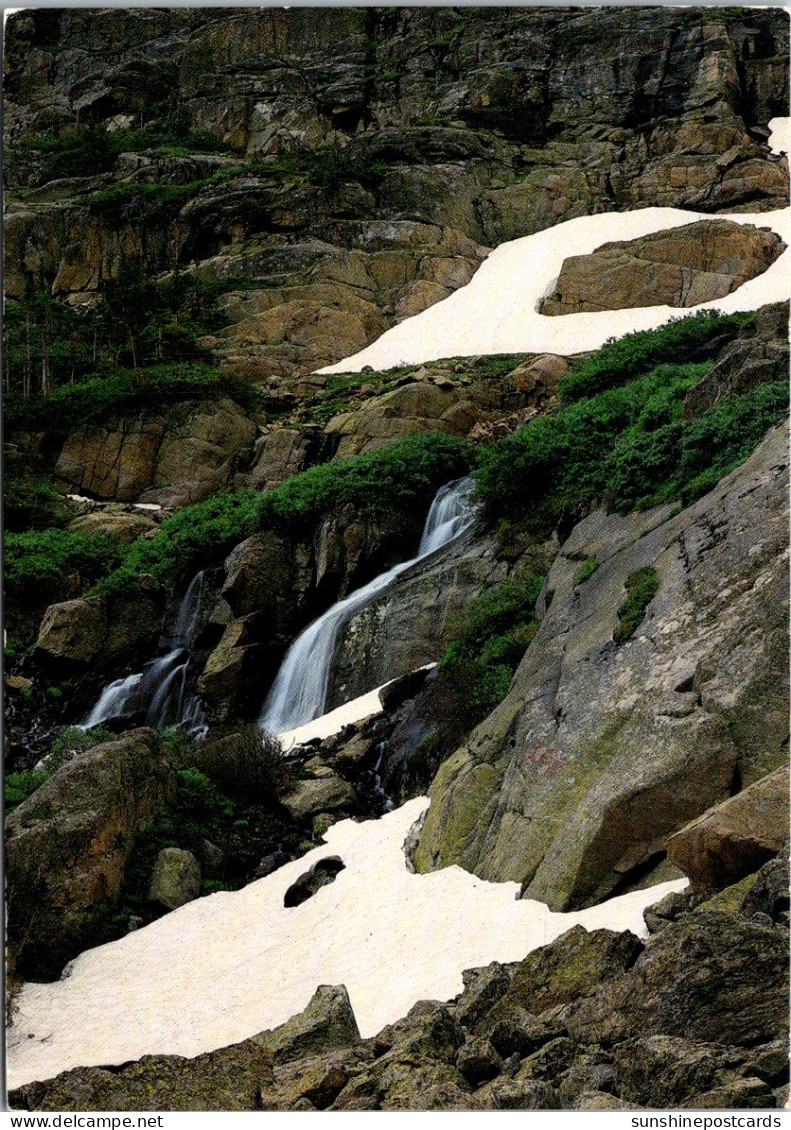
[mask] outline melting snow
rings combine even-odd
[[[381,686],[338,707],[294,729],[281,732],[278,736],[285,749],[304,743],[316,738],[325,739],[338,733],[347,725],[359,722],[382,712],[382,704],[380,692],[397,680],[391,680]],[[437,663],[429,663],[418,669],[427,671],[435,667]]]
[[[705,308],[730,312],[753,309],[788,297],[791,249],[787,249],[768,270],[723,298],[684,310],[662,305],[622,310],[554,316],[542,316],[536,309],[557,276],[567,254],[588,254],[605,242],[633,239],[700,220],[723,219],[773,229],[789,244],[791,209],[762,213],[715,215],[672,208],[649,208],[579,217],[534,234],[502,244],[487,257],[469,283],[439,303],[393,327],[365,349],[319,372],[328,373],[360,371],[366,364],[382,370],[402,364],[416,364],[448,357],[520,352],[570,354],[598,349],[608,338],[656,327],[670,319]]]
[[[319,984],[345,984],[364,1038],[401,1017],[420,999],[450,999],[463,990],[461,971],[493,961],[516,961],[579,923],[587,929],[608,928],[645,935],[642,908],[687,885],[684,879],[624,895],[584,911],[557,914],[539,902],[517,899],[518,883],[488,883],[455,866],[423,876],[409,873],[401,847],[411,826],[428,806],[428,798],[418,798],[375,821],[336,823],[325,835],[326,844],[238,892],[214,894],[191,902],[143,929],[79,956],[55,984],[26,984],[19,994],[8,1050],[9,1086],[49,1078],[70,1067],[122,1063],[149,1054],[195,1055],[239,1041],[282,1023],[305,1007]],[[297,907],[284,908],[284,894],[301,875],[327,855],[340,856],[345,866],[334,882]]]

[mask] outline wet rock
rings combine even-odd
[[[55,977],[67,960],[100,939],[101,923],[94,912],[100,904],[115,905],[119,899],[125,868],[136,836],[151,825],[169,791],[169,770],[155,731],[140,728],[79,754],[60,768],[7,818],[6,876],[9,908],[8,937],[10,963],[26,976]]]
[[[197,859],[191,852],[180,848],[171,847],[162,849],[157,856],[148,891],[148,899],[172,910],[196,898],[200,892],[201,882],[201,869]]]

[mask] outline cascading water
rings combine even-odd
[[[188,674],[196,638],[204,624],[210,607],[211,592],[202,570],[192,580],[179,606],[175,621],[160,641],[160,651],[164,652],[147,665],[143,672],[132,674],[105,687],[95,705],[81,725],[87,728],[129,715],[140,715],[147,724],[159,730],[178,725],[197,737],[205,732],[206,726],[199,698],[188,688]]]
[[[293,729],[321,715],[324,711],[333,658],[340,629],[358,609],[391,584],[399,575],[465,532],[476,520],[472,500],[474,484],[471,477],[465,477],[439,489],[433,501],[426,520],[417,556],[390,569],[337,603],[304,630],[288,651],[265,702],[259,722],[260,729],[275,733]]]

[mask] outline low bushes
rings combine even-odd
[[[211,400],[226,395],[249,407],[253,406],[258,396],[254,388],[239,378],[232,378],[210,367],[196,363],[184,365],[156,365],[137,370],[123,369],[100,378],[90,379],[56,389],[45,397],[8,401],[5,410],[6,429],[10,431],[46,431],[53,435],[64,435],[83,426],[104,425],[118,417],[145,414],[160,414],[174,404],[190,400]]]
[[[753,318],[750,313],[721,314],[717,311],[700,311],[693,315],[672,320],[657,329],[637,332],[609,341],[590,357],[576,364],[568,376],[561,381],[559,392],[562,402],[570,403],[628,382],[664,363],[683,363],[692,360],[695,353],[708,353],[736,335]]]
[[[471,452],[466,442],[437,431],[405,438],[394,445],[371,453],[314,467],[265,492],[244,491],[215,496],[184,509],[163,522],[154,537],[138,541],[130,547],[122,565],[99,586],[99,591],[114,591],[127,585],[139,572],[149,572],[168,585],[178,585],[200,565],[225,555],[237,543],[263,527],[295,532],[306,528],[325,512],[351,505],[362,511],[388,512],[423,505],[440,485],[461,475],[470,468]]]
[[[482,452],[477,487],[490,519],[530,517],[545,529],[557,524],[565,512],[579,516],[595,501],[621,511],[640,509],[671,500],[690,501],[712,487],[725,474],[748,456],[772,424],[783,418],[788,402],[786,382],[767,383],[741,396],[725,400],[696,420],[683,420],[682,411],[686,390],[705,374],[706,363],[662,365],[628,383],[562,406],[554,413],[538,417],[508,439]]]

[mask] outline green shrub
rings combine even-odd
[[[736,336],[740,329],[751,321],[753,315],[742,313],[726,315],[713,311],[700,311],[693,315],[673,319],[657,329],[630,333],[619,339],[611,339],[591,357],[577,363],[567,377],[561,381],[559,392],[561,400],[568,403],[590,396],[625,383],[663,363],[683,363],[689,361],[691,354],[703,349],[716,338],[718,343]]]
[[[597,569],[599,565],[598,559],[594,556],[588,556],[585,560],[578,571],[574,580],[574,584],[578,586],[585,582]]]
[[[30,796],[36,789],[48,779],[48,773],[42,769],[33,769],[14,772],[5,774],[3,781],[3,794],[5,809],[7,813],[11,811]]]
[[[6,597],[11,605],[27,599],[40,606],[61,590],[64,579],[69,573],[78,572],[82,581],[90,584],[119,566],[123,555],[123,548],[117,540],[98,532],[89,539],[81,535],[57,529],[6,534],[4,542]]]
[[[29,796],[58,770],[64,764],[78,754],[114,737],[110,732],[99,727],[86,731],[73,726],[64,730],[54,739],[50,752],[45,756],[43,767],[9,773],[4,776],[3,793],[6,812],[11,811]]]
[[[210,367],[194,363],[185,365],[163,364],[136,370],[123,369],[105,376],[57,388],[47,396],[35,397],[29,400],[16,399],[8,402],[5,409],[6,427],[9,431],[47,431],[55,435],[63,435],[80,427],[94,425],[104,425],[122,416],[160,414],[171,405],[189,400],[204,401],[227,395],[251,407],[259,395],[242,379],[229,377]]]
[[[613,633],[613,640],[617,643],[624,642],[632,637],[644,618],[646,609],[658,591],[659,584],[657,575],[653,566],[645,566],[630,573],[625,582],[627,597],[618,610],[619,625]]]
[[[706,373],[707,363],[660,365],[633,380],[561,406],[556,412],[536,418],[503,442],[482,450],[476,485],[490,519],[531,520],[547,531],[566,513],[578,518],[595,502],[620,511],[643,508],[666,501],[696,497],[749,455],[771,425],[781,419],[787,409],[788,395],[785,381],[764,384],[743,395],[724,400],[695,421],[681,418],[686,391]]]
[[[151,539],[141,539],[130,547],[121,568],[98,585],[98,591],[111,592],[127,586],[139,572],[147,572],[173,587],[184,580],[200,565],[225,555],[236,544],[259,529],[301,530],[317,520],[324,512],[349,504],[363,511],[390,512],[421,505],[443,483],[468,471],[471,456],[467,443],[443,433],[426,433],[406,438],[389,447],[364,455],[320,465],[289,479],[279,486],[266,492],[243,491],[218,495],[183,509],[164,521]]]
[[[28,470],[21,471],[7,459],[4,476],[3,509],[6,531],[38,530],[63,525],[72,515],[51,480],[39,473]]]

